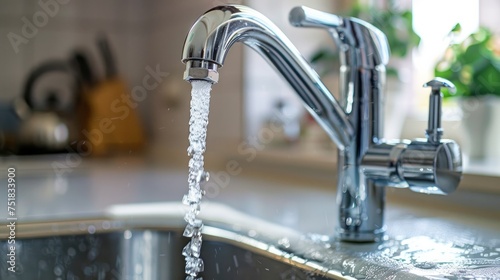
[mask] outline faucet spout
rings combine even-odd
[[[185,41],[181,60],[186,64],[185,80],[204,80],[214,83],[218,82],[218,68],[223,66],[226,55],[233,44],[237,42],[242,42],[256,51],[278,70],[301,98],[306,108],[332,139],[340,150],[347,150],[355,136],[355,129],[349,118],[349,116],[321,81],[318,75],[305,60],[282,31],[263,15],[254,10],[244,6],[234,5],[216,7],[208,11],[198,19],[189,32]]]

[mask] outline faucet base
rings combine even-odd
[[[348,242],[354,242],[358,243],[369,242],[377,242],[381,241],[385,239],[385,233],[386,227],[384,226],[383,228],[373,231],[359,232],[361,231],[351,231],[340,228],[337,228],[337,236],[340,240]]]

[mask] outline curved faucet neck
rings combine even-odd
[[[309,111],[336,144],[338,148],[342,150],[350,146],[354,137],[354,129],[347,115],[337,101],[322,82],[317,74],[305,60],[286,36],[266,17],[254,10],[244,6],[233,5],[214,7],[197,20],[186,37],[183,50],[182,59],[184,63],[191,61],[199,61],[198,65],[206,70],[206,65],[215,65],[222,66],[225,58],[232,45],[237,42],[242,42],[256,51],[279,71],[301,98]],[[194,71],[192,64],[188,62],[185,80],[205,79],[216,83],[213,79],[207,78],[206,71],[200,70],[200,76],[192,75]]]

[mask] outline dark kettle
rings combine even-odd
[[[71,98],[76,102],[78,92],[81,86],[79,81],[70,65],[65,61],[54,60],[43,63],[33,70],[28,77],[25,86],[22,98],[15,100],[14,107],[17,114],[22,121],[18,134],[18,149],[20,153],[39,153],[62,152],[72,141],[78,137],[77,125],[70,108],[62,108],[60,92],[57,88],[69,81]],[[64,74],[55,82],[53,82],[53,87],[46,90],[44,99],[41,106],[35,99],[35,94],[39,94],[35,89],[37,84],[46,77],[54,73]]]

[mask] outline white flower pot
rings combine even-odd
[[[473,160],[485,160],[500,157],[500,98],[492,96],[483,96],[479,97],[462,98],[459,103],[463,113],[462,121],[462,125],[465,136],[464,139],[465,141],[463,149],[464,154]]]

